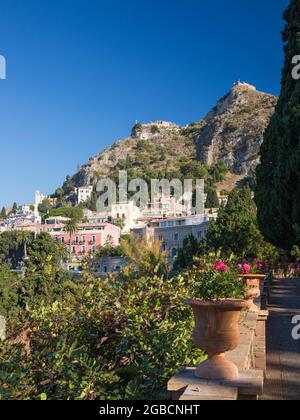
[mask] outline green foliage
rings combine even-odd
[[[175,271],[179,271],[188,267],[192,264],[193,264],[193,256],[198,255],[199,249],[199,243],[196,238],[192,235],[190,236],[184,240],[182,248],[178,249],[178,253],[173,267]]]
[[[82,220],[84,217],[83,209],[79,207],[60,207],[62,208],[52,209],[49,213],[49,217],[64,217],[78,220]]]
[[[5,219],[7,215],[6,213],[6,209],[7,208],[3,207],[0,214],[0,219]]]
[[[122,230],[124,229],[125,225],[125,221],[122,219],[119,219],[115,220],[114,224]]]
[[[150,129],[152,135],[154,135],[160,132],[159,127],[156,125],[152,125],[151,127],[151,131]]]
[[[292,78],[292,58],[300,53],[300,0],[292,0],[285,14],[286,25],[283,35],[283,39],[285,43],[285,62],[282,74],[282,89],[275,113],[266,132],[261,150],[261,163],[257,170],[257,186],[255,199],[258,207],[258,219],[259,225],[267,241],[286,250],[290,250],[295,245],[300,245],[300,240],[297,236],[297,226],[300,226],[300,95],[300,82]]]
[[[65,196],[69,196],[75,192],[75,185],[71,177],[69,176],[67,176],[62,188]]]
[[[149,244],[143,239],[133,238],[129,241],[122,241],[122,247],[124,254],[131,263],[123,270],[123,276],[139,279],[140,277],[151,276],[167,277],[169,272],[167,261],[167,253],[161,251],[161,242],[155,241]]]
[[[194,269],[188,272],[191,281],[196,283],[197,287],[195,289],[195,298],[200,297],[205,300],[236,299],[244,299],[245,290],[242,282],[238,278],[237,272],[228,267],[224,272],[212,268],[208,269],[206,266],[200,269]]]
[[[45,198],[42,202],[38,207],[38,211],[43,215],[47,215],[52,209],[52,205],[49,200],[49,199]]]
[[[167,280],[156,276],[127,279],[101,282],[97,279],[89,278],[64,292],[63,296],[54,304],[42,304],[34,310],[30,311],[30,354],[22,356],[22,347],[6,343],[1,346],[0,359],[0,382],[7,385],[0,391],[2,399],[40,399],[42,395],[49,400],[60,399],[85,400],[94,399],[145,399],[149,398],[158,399],[166,397],[166,384],[170,377],[183,366],[194,365],[202,360],[203,354],[192,345],[191,334],[194,320],[190,308],[182,303],[191,296],[184,280],[180,277]]]
[[[20,261],[23,257],[27,258],[27,246],[31,244],[34,238],[33,233],[26,231],[19,231],[16,230],[12,231],[7,231],[0,234],[0,261],[3,260],[10,261],[14,263]]]
[[[207,193],[207,199],[205,204],[206,208],[213,209],[219,208],[219,201],[216,189],[212,187],[209,187]]]
[[[123,245],[116,246],[112,246],[108,244],[98,248],[96,254],[95,253],[95,258],[112,257],[120,257],[124,256],[124,250],[122,246]]]
[[[28,257],[26,260],[26,271],[22,275],[16,271],[12,271],[9,265],[0,263],[0,313],[9,316],[10,322],[15,321],[18,313],[28,305],[34,305],[41,302],[44,298],[49,302],[53,301],[61,292],[65,281],[69,279],[68,274],[61,270],[61,264],[66,256],[66,250],[63,244],[53,241],[49,235],[45,233],[40,234],[35,240],[30,232],[6,232],[9,236],[5,235],[4,243],[10,238],[17,242],[10,243],[12,248],[17,248],[20,234],[28,234]],[[13,233],[17,236],[11,236]]]
[[[134,137],[136,134],[138,130],[139,132],[142,128],[142,124],[138,123],[134,125],[132,129],[132,136]]]
[[[300,247],[296,245],[292,248],[291,255],[295,261],[300,261]]]
[[[252,198],[251,189],[245,188],[234,190],[229,196],[227,206],[220,209],[217,221],[211,223],[207,237],[207,242],[209,247],[216,250],[221,249],[225,255],[229,255],[233,253],[241,257],[252,255],[259,255],[265,247],[269,249],[270,245],[265,243],[257,225],[256,210],[255,204]]]
[[[20,281],[17,274],[12,272],[9,266],[5,264],[0,264],[0,315],[7,317],[12,317],[16,314],[18,305],[18,288]]]
[[[93,192],[91,198],[85,203],[83,203],[83,207],[95,212],[97,211],[97,204],[98,196],[96,192]]]

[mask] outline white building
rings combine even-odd
[[[125,233],[129,233],[132,228],[136,226],[137,220],[141,217],[141,213],[140,209],[136,206],[135,206],[134,202],[120,202],[120,203],[112,205],[111,213],[110,215],[113,222],[120,220],[124,221],[124,227],[123,232]]]
[[[39,215],[27,205],[24,205],[19,208],[16,212],[9,215],[4,221],[4,226],[5,226],[9,229],[14,229],[19,227],[24,226],[35,224],[39,224],[41,223],[41,219]]]
[[[78,204],[83,203],[87,201],[92,197],[93,191],[93,186],[82,186],[84,187],[77,188],[77,198]]]

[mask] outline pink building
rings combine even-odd
[[[77,257],[80,257],[91,253],[95,253],[98,247],[104,246],[108,242],[116,246],[120,243],[121,229],[114,225],[107,223],[96,223],[94,224],[79,224],[77,233],[72,235],[71,241],[72,245],[72,254]],[[70,235],[65,230],[65,224],[53,224],[47,223],[44,225],[39,225],[40,232],[47,232],[55,240],[60,241],[69,246],[70,242]]]

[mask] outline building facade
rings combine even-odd
[[[87,201],[92,197],[93,191],[93,186],[82,186],[84,187],[77,188],[77,198],[78,204],[83,203]]]
[[[209,228],[210,218],[206,216],[189,216],[185,217],[169,218],[164,219],[154,220],[148,223],[143,227],[132,229],[132,234],[144,238],[149,242],[154,241],[160,241],[162,244],[162,249],[168,253],[170,261],[174,260],[178,254],[178,250],[183,247],[184,240],[190,236],[192,236],[200,241],[206,237]]]
[[[69,233],[65,232],[65,224],[47,224],[41,225],[39,230],[47,233],[55,240],[64,243],[69,247],[71,241],[71,252],[74,257],[83,257],[86,255],[95,253],[98,247],[104,246],[108,243],[114,246],[119,245],[121,233],[120,228],[111,224],[106,223],[92,224],[78,224],[78,231],[70,237]]]

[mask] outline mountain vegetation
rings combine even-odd
[[[263,138],[263,134],[273,113],[277,101],[276,97],[257,91],[253,86],[243,83],[239,83],[234,85],[230,92],[219,101],[216,106],[204,119],[184,127],[171,123],[160,121],[148,124],[139,123],[134,126],[130,137],[119,141],[92,158],[72,177],[67,177],[63,187],[64,195],[72,199],[75,187],[86,185],[95,185],[99,179],[107,176],[117,180],[119,170],[127,170],[129,179],[140,177],[146,180],[168,178],[199,178],[207,180],[205,185],[209,186],[224,180],[224,170],[219,171],[221,165],[231,172],[241,176],[241,178],[251,176],[259,160],[259,151]]]

